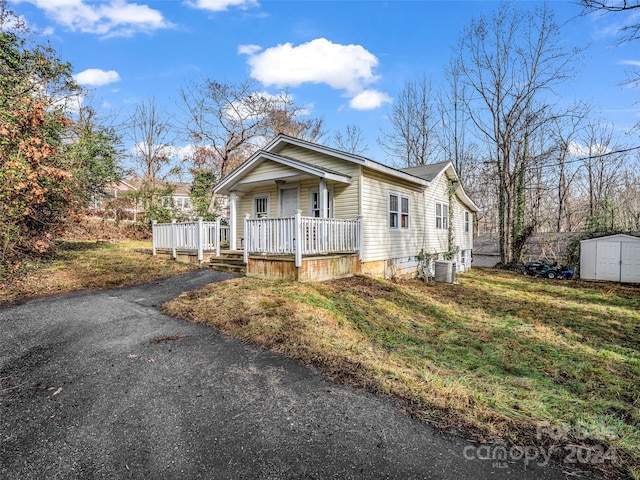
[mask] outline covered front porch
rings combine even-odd
[[[362,219],[358,217],[357,186],[352,183],[352,171],[340,172],[319,161],[313,164],[294,158],[286,152],[259,151],[217,185],[214,193],[228,196],[229,210],[229,249],[242,251],[247,267],[247,275],[267,278],[318,279],[334,278],[359,272]],[[340,198],[341,202],[334,207],[334,198]]]
[[[350,220],[327,218],[304,217],[299,209],[293,217],[275,218],[252,218],[247,214],[244,219],[244,256],[247,267],[247,275],[265,278],[280,278],[294,280],[323,280],[351,275],[360,271],[361,233],[361,218]]]
[[[257,224],[244,222],[247,217],[251,220],[277,220],[273,225],[269,222],[265,223],[268,232],[279,232],[298,214],[303,218],[311,218],[332,219],[337,216],[334,210],[334,197],[347,189],[351,184],[351,176],[319,166],[306,163],[299,160],[269,152],[261,151],[223,180],[215,189],[216,193],[228,196],[230,237],[229,248],[233,250],[243,248],[248,241],[248,234],[244,227],[250,228]],[[358,211],[348,215],[352,212],[340,212],[343,219],[354,220]],[[252,236],[255,245],[255,230]],[[284,244],[283,248],[291,247]]]
[[[201,218],[196,222],[153,224],[153,254],[164,253],[177,260],[198,263],[221,264],[221,259],[241,252],[247,276],[306,281],[311,280],[319,281],[351,275],[360,271],[361,234],[361,218],[350,220],[328,218],[304,217],[299,210],[292,217],[251,219],[247,214],[244,220],[244,237],[241,249],[231,249],[229,240],[231,228],[223,226],[218,222],[203,222]]]

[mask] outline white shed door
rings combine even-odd
[[[622,242],[621,267],[621,271],[620,282],[629,283],[640,283],[640,242]]]
[[[621,245],[620,242],[613,242],[601,241],[597,243],[597,253],[596,276],[596,280],[620,281],[620,249]]]

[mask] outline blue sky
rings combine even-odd
[[[296,104],[307,108],[312,116],[324,118],[329,137],[349,124],[360,125],[369,146],[368,156],[385,163],[385,155],[375,144],[380,131],[389,127],[386,117],[391,101],[405,82],[427,74],[438,85],[459,33],[472,17],[495,10],[499,3],[492,1],[294,1],[214,0],[9,0],[10,7],[50,42],[62,59],[73,64],[77,80],[91,93],[94,105],[125,118],[138,102],[153,97],[170,112],[176,112],[181,86],[208,77],[219,80],[239,81],[247,77],[255,78],[264,92],[274,93],[286,85]],[[589,46],[579,73],[561,92],[568,100],[575,97],[594,102],[597,111],[604,120],[614,123],[618,131],[624,132],[640,120],[640,91],[622,85],[629,65],[640,65],[640,44],[613,47],[619,22],[632,20],[631,14],[578,16],[581,8],[572,2],[554,1],[549,3],[561,24],[567,22],[563,30],[568,45]],[[522,2],[524,6],[533,6],[537,2]]]

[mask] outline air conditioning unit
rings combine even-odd
[[[435,281],[438,282],[451,283],[455,283],[456,279],[456,265],[455,261],[435,261]]]

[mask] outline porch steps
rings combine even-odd
[[[246,265],[244,261],[243,253],[231,252],[221,252],[220,257],[211,257],[210,261],[204,265],[214,270],[240,274],[242,275],[246,274]]]

